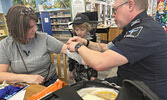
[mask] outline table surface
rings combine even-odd
[[[46,88],[46,87],[41,85],[33,84],[34,85],[30,85],[30,86],[26,88],[26,92],[25,95],[24,100],[28,100],[28,98],[37,93]]]

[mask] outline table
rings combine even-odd
[[[32,85],[32,83],[30,86],[26,88],[26,92],[25,95],[24,100],[28,100],[28,98],[37,93],[46,88],[46,87],[41,85],[35,84]]]
[[[109,41],[109,32],[110,26],[97,26],[96,33],[106,33],[107,35],[107,44]]]

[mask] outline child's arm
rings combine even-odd
[[[72,80],[74,79],[73,74],[73,72],[71,70],[69,74],[69,79]]]

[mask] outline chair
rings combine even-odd
[[[96,36],[97,24],[99,23],[95,22],[91,22],[90,24],[92,28],[90,32],[92,38],[91,41],[96,42],[97,38]]]
[[[59,78],[59,79],[63,80],[66,84],[67,82],[67,73],[66,60],[66,55],[64,54],[56,54],[57,58],[57,66],[58,72],[57,70]],[[54,55],[55,54],[51,53],[51,60],[54,64],[55,61],[54,60]],[[63,59],[63,65],[61,62]],[[63,72],[62,69],[62,64],[63,66]],[[64,75],[63,76],[63,74],[64,74]]]

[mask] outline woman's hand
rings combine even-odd
[[[23,82],[25,82],[31,84],[42,84],[44,81],[45,80],[44,77],[43,77],[39,75],[26,75],[24,76],[23,77]]]

